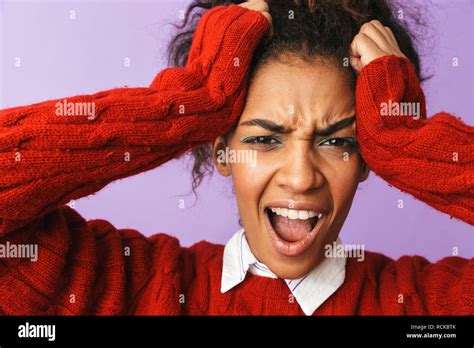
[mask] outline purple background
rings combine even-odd
[[[0,68],[0,108],[10,107],[124,86],[136,87],[149,85],[155,74],[165,66],[164,48],[170,36],[171,27],[168,22],[176,22],[187,1],[135,1],[0,1]],[[239,227],[238,217],[230,180],[221,178],[217,173],[200,188],[197,203],[190,191],[189,162],[174,160],[152,171],[113,183],[95,195],[76,201],[76,209],[87,218],[105,218],[119,228],[133,228],[147,235],[163,232],[177,236],[184,246],[203,239],[224,244]],[[367,250],[377,251],[396,258],[402,255],[423,255],[433,261],[452,254],[452,247],[458,247],[460,256],[471,258],[474,254],[472,227],[437,211],[386,184],[372,173],[370,179],[360,186],[350,214],[342,230],[341,238],[346,243],[363,243]],[[434,74],[433,78],[424,84],[428,105],[429,116],[438,111],[447,111],[462,117],[467,124],[474,124],[473,79],[473,2],[469,0],[439,0],[425,3],[427,11],[423,12],[432,30],[421,37],[427,74]],[[452,67],[452,57],[459,57],[459,67]],[[404,209],[397,208],[399,198],[404,200]],[[130,67],[123,66],[125,57],[130,57]],[[21,67],[14,66],[16,56],[21,59]],[[70,10],[75,11],[75,20],[70,19]],[[180,208],[180,199],[184,199],[185,209]]]

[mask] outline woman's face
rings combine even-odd
[[[356,138],[354,118],[355,110],[355,99],[350,77],[334,64],[316,60],[312,63],[303,62],[296,58],[290,58],[292,65],[275,60],[266,64],[259,69],[250,83],[245,107],[236,127],[227,137],[228,155],[228,163],[216,160],[226,145],[222,137],[216,140],[213,148],[214,160],[220,174],[232,176],[240,216],[251,249],[257,259],[265,264],[278,276],[285,279],[296,279],[306,274],[324,259],[325,245],[335,241],[348,214],[358,183],[366,179],[368,172],[352,143]]]

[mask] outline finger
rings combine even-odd
[[[248,8],[248,6],[252,3],[248,1],[246,1],[244,2],[239,4],[238,6],[246,8]]]
[[[243,3],[239,4],[239,6],[252,10],[259,12],[269,21],[270,25],[270,30],[268,35],[268,39],[270,39],[273,35],[273,31],[272,18],[270,13],[269,12],[269,7],[268,3],[264,0],[250,0]]]
[[[404,56],[400,49],[397,41],[392,31],[389,27],[383,26],[381,22],[377,20],[374,20],[369,23],[372,23],[377,30],[383,35],[387,41],[388,46],[384,47],[382,47],[386,52],[395,51],[394,53],[399,56]]]
[[[247,5],[253,3],[263,1],[261,0],[247,0],[245,1],[238,5]]]
[[[390,27],[384,27],[386,30],[388,34],[391,39],[391,42],[397,47],[399,47],[398,42]]]
[[[352,42],[351,43],[350,50],[350,54],[351,56],[356,58],[360,58],[365,50],[370,49],[377,48],[376,44],[368,37],[365,33],[359,32],[354,38]]]
[[[247,1],[240,3],[239,6],[246,6],[262,3],[266,3],[266,1],[264,0],[247,0]]]
[[[403,57],[404,56],[405,56],[401,50],[400,49],[400,45],[399,47],[397,39],[393,33],[392,29],[389,28],[391,27],[385,27],[385,29],[390,37],[393,43],[393,46],[397,48],[397,49]]]
[[[238,6],[244,7],[246,8],[253,3],[257,2],[255,1],[260,1],[258,0],[248,0],[246,1],[245,1],[239,4]]]
[[[382,50],[387,50],[389,46],[389,43],[383,34],[377,29],[373,23],[369,22],[363,25],[360,30],[360,33],[362,33],[366,35]]]
[[[352,57],[350,57],[350,63],[354,70],[358,73],[362,68],[362,64],[360,58]]]
[[[272,23],[272,19],[271,15],[267,12],[262,12],[262,13],[267,19],[270,23],[271,25]]]
[[[351,44],[350,51],[351,56],[355,58],[359,58],[364,67],[368,62],[381,56],[385,55],[382,49],[380,49],[378,45],[368,36],[364,33],[359,32],[354,38]]]
[[[269,12],[269,5],[265,2],[257,2],[249,5],[248,8],[256,11],[263,12]]]
[[[270,25],[269,37],[272,37],[273,35],[273,30],[272,19],[271,15],[267,12],[261,12],[262,15],[269,21]]]
[[[385,39],[388,43],[392,43],[392,39],[391,37],[385,28],[380,21],[376,20],[372,20],[370,23],[383,35]]]

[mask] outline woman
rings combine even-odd
[[[156,314],[160,315],[199,314],[301,315],[382,314],[474,314],[474,261],[451,256],[433,264],[420,257],[403,257],[396,261],[379,254],[367,252],[362,260],[338,254],[338,234],[349,211],[358,183],[366,179],[369,167],[388,182],[448,214],[473,225],[473,129],[445,112],[426,120],[424,97],[418,81],[418,59],[407,34],[393,19],[386,4],[377,1],[348,5],[348,1],[299,4],[277,1],[252,0],[243,4],[213,7],[204,14],[196,28],[184,67],[167,68],[158,74],[149,88],[123,88],[66,99],[72,113],[57,112],[63,102],[58,100],[1,110],[1,153],[0,234],[3,242],[39,244],[38,261],[7,259],[0,265],[0,308],[4,314]],[[161,233],[148,238],[133,230],[118,230],[105,220],[87,221],[65,203],[96,192],[112,181],[149,170],[171,159],[212,142],[212,148],[195,150],[197,179],[208,154],[222,175],[232,176],[243,228],[224,246],[201,242],[183,249],[175,238]],[[223,149],[256,151],[256,165],[219,159]],[[383,104],[412,103],[420,106],[420,114],[382,116]],[[280,30],[285,18],[295,20],[296,32]],[[78,106],[93,105],[94,118],[76,112]],[[295,41],[295,37],[311,31],[310,41]],[[307,15],[320,25],[304,21]]]

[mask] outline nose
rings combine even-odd
[[[275,178],[277,184],[284,189],[293,193],[305,193],[317,189],[324,185],[325,179],[319,168],[314,154],[312,154],[310,150],[302,147],[298,147],[288,153],[282,158],[282,162]]]

